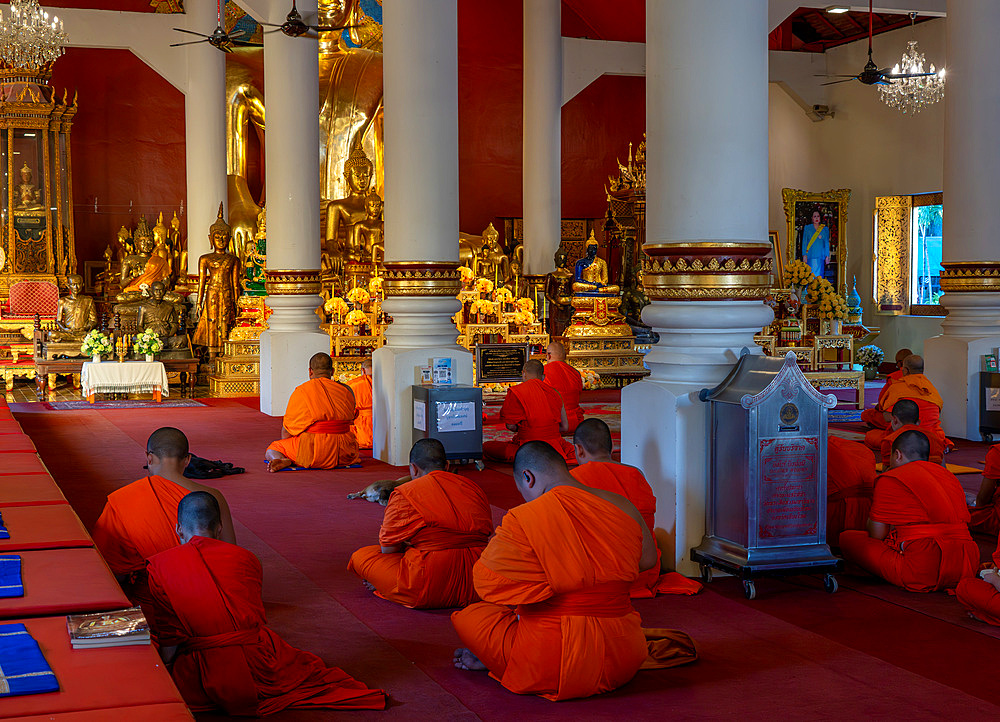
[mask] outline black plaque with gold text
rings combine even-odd
[[[502,343],[500,344],[477,344],[475,348],[477,380],[479,384],[492,383],[517,382],[521,381],[523,365],[530,359],[528,343]]]

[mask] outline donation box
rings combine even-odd
[[[820,394],[803,376],[791,351],[783,359],[750,354],[746,349],[728,377],[714,389],[703,389],[699,398],[709,404],[709,481],[706,532],[702,543],[691,551],[691,559],[701,565],[703,579],[710,581],[713,567],[742,578],[746,597],[755,597],[754,577],[769,575],[826,572],[825,587],[832,594],[838,586],[830,572],[840,570],[841,560],[831,554],[826,538],[827,413],[837,403],[834,396]]]
[[[479,387],[464,385],[413,385],[412,390],[413,418],[412,441],[432,437],[442,442],[448,459],[463,461],[482,460],[482,391]]]

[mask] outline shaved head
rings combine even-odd
[[[197,491],[188,494],[182,498],[178,506],[178,526],[189,536],[207,536],[216,539],[221,528],[221,510],[218,502],[212,494],[204,491]]]
[[[409,462],[423,472],[429,472],[439,470],[444,471],[447,466],[447,459],[444,446],[439,440],[431,438],[421,439],[414,443],[409,454]]]
[[[912,350],[905,348],[898,351],[895,356],[895,361],[898,366],[900,366],[905,358],[913,354]]]
[[[515,481],[519,480],[525,471],[529,471],[539,477],[547,477],[564,475],[568,474],[568,468],[564,458],[554,447],[543,441],[529,441],[519,447],[514,457],[514,471]]]
[[[522,371],[522,378],[527,379],[544,379],[544,365],[538,360],[533,359],[526,362]]]
[[[363,370],[372,371],[372,361],[370,357],[365,357],[361,362],[360,366]]]
[[[566,357],[566,351],[564,345],[559,342],[551,342],[546,349],[547,354],[554,360],[561,361],[565,361]]]
[[[573,440],[575,444],[581,446],[588,454],[602,456],[610,455],[612,451],[612,438],[609,426],[602,420],[595,418],[586,418],[575,429]]]
[[[907,373],[914,374],[922,374],[924,370],[924,362],[922,357],[912,353],[903,360],[903,368],[906,369]]]
[[[330,355],[326,353],[320,352],[311,357],[309,363],[309,368],[315,376],[332,376],[333,364]]]
[[[904,425],[911,424],[916,426],[919,422],[919,408],[915,401],[911,399],[901,399],[895,403],[892,409],[892,415],[900,421]]]
[[[929,458],[929,441],[927,437],[923,432],[915,430],[908,430],[899,435],[894,441],[892,445],[892,452],[899,451],[907,462],[918,461],[927,461]]]
[[[182,459],[189,454],[189,447],[187,438],[179,429],[172,427],[163,427],[153,432],[147,442],[147,452],[162,459]]]

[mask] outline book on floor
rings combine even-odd
[[[94,648],[143,644],[150,644],[150,636],[148,624],[140,608],[135,607],[109,612],[71,615],[67,617],[67,625],[72,648]]]

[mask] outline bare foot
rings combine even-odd
[[[984,623],[988,623],[982,619],[977,616],[971,611],[967,611],[967,616],[972,619],[978,622]]]
[[[275,459],[268,460],[268,472],[277,472],[292,466],[294,462],[290,459],[286,458],[279,458]]]
[[[362,578],[361,582],[368,590],[374,593],[376,590],[375,586],[367,580],[363,579]]]
[[[455,650],[453,660],[455,668],[472,671],[486,671],[487,667],[467,648],[459,648]]]

